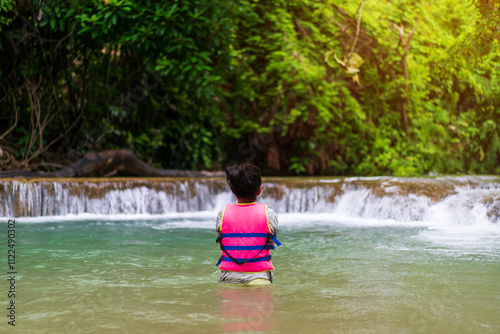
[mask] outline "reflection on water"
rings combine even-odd
[[[217,291],[220,299],[221,330],[226,333],[251,332],[269,332],[273,330],[274,324],[272,317],[275,311],[275,307],[273,297],[273,286],[262,286],[258,287],[232,284],[225,284]]]

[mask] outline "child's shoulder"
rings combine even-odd
[[[278,216],[275,210],[269,207],[267,207],[267,216],[270,222],[271,221],[276,221],[278,220]]]
[[[275,210],[272,208],[268,206],[267,207],[268,214],[272,214],[270,213],[274,214],[277,214]]]

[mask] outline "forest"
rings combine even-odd
[[[0,0],[0,170],[22,169],[41,172],[58,170],[95,151],[129,149],[140,159],[156,168],[217,171],[234,161],[255,163],[267,175],[383,175],[406,176],[449,174],[500,174],[500,2],[495,0],[445,0],[435,1],[413,0],[173,0],[163,1],[141,0]]]

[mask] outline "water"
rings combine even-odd
[[[493,179],[474,180],[430,181],[417,189],[399,180],[347,181],[325,180],[311,184],[302,180],[284,183],[267,181],[270,196],[261,198],[277,208],[280,223],[279,238],[283,245],[274,251],[275,283],[268,287],[246,287],[218,284],[218,270],[214,265],[220,254],[216,244],[214,228],[217,209],[232,198],[224,188],[202,182],[195,188],[178,181],[193,193],[206,191],[212,198],[197,202],[201,209],[189,213],[177,197],[175,210],[171,202],[162,205],[171,209],[155,214],[146,211],[129,213],[113,212],[67,214],[16,218],[18,289],[16,330],[23,333],[220,333],[224,332],[321,333],[499,333],[500,327],[500,229],[495,210],[500,193]],[[5,224],[0,224],[0,235],[7,235]],[[0,297],[0,305],[4,310],[8,299]],[[107,203],[97,204],[94,194],[94,209]],[[142,194],[155,192],[146,187]],[[107,208],[120,206],[108,202]],[[8,329],[5,321],[0,327]],[[132,210],[128,203],[125,210]]]

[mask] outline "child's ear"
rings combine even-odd
[[[258,197],[261,193],[261,187],[260,185],[259,190],[257,195]]]

